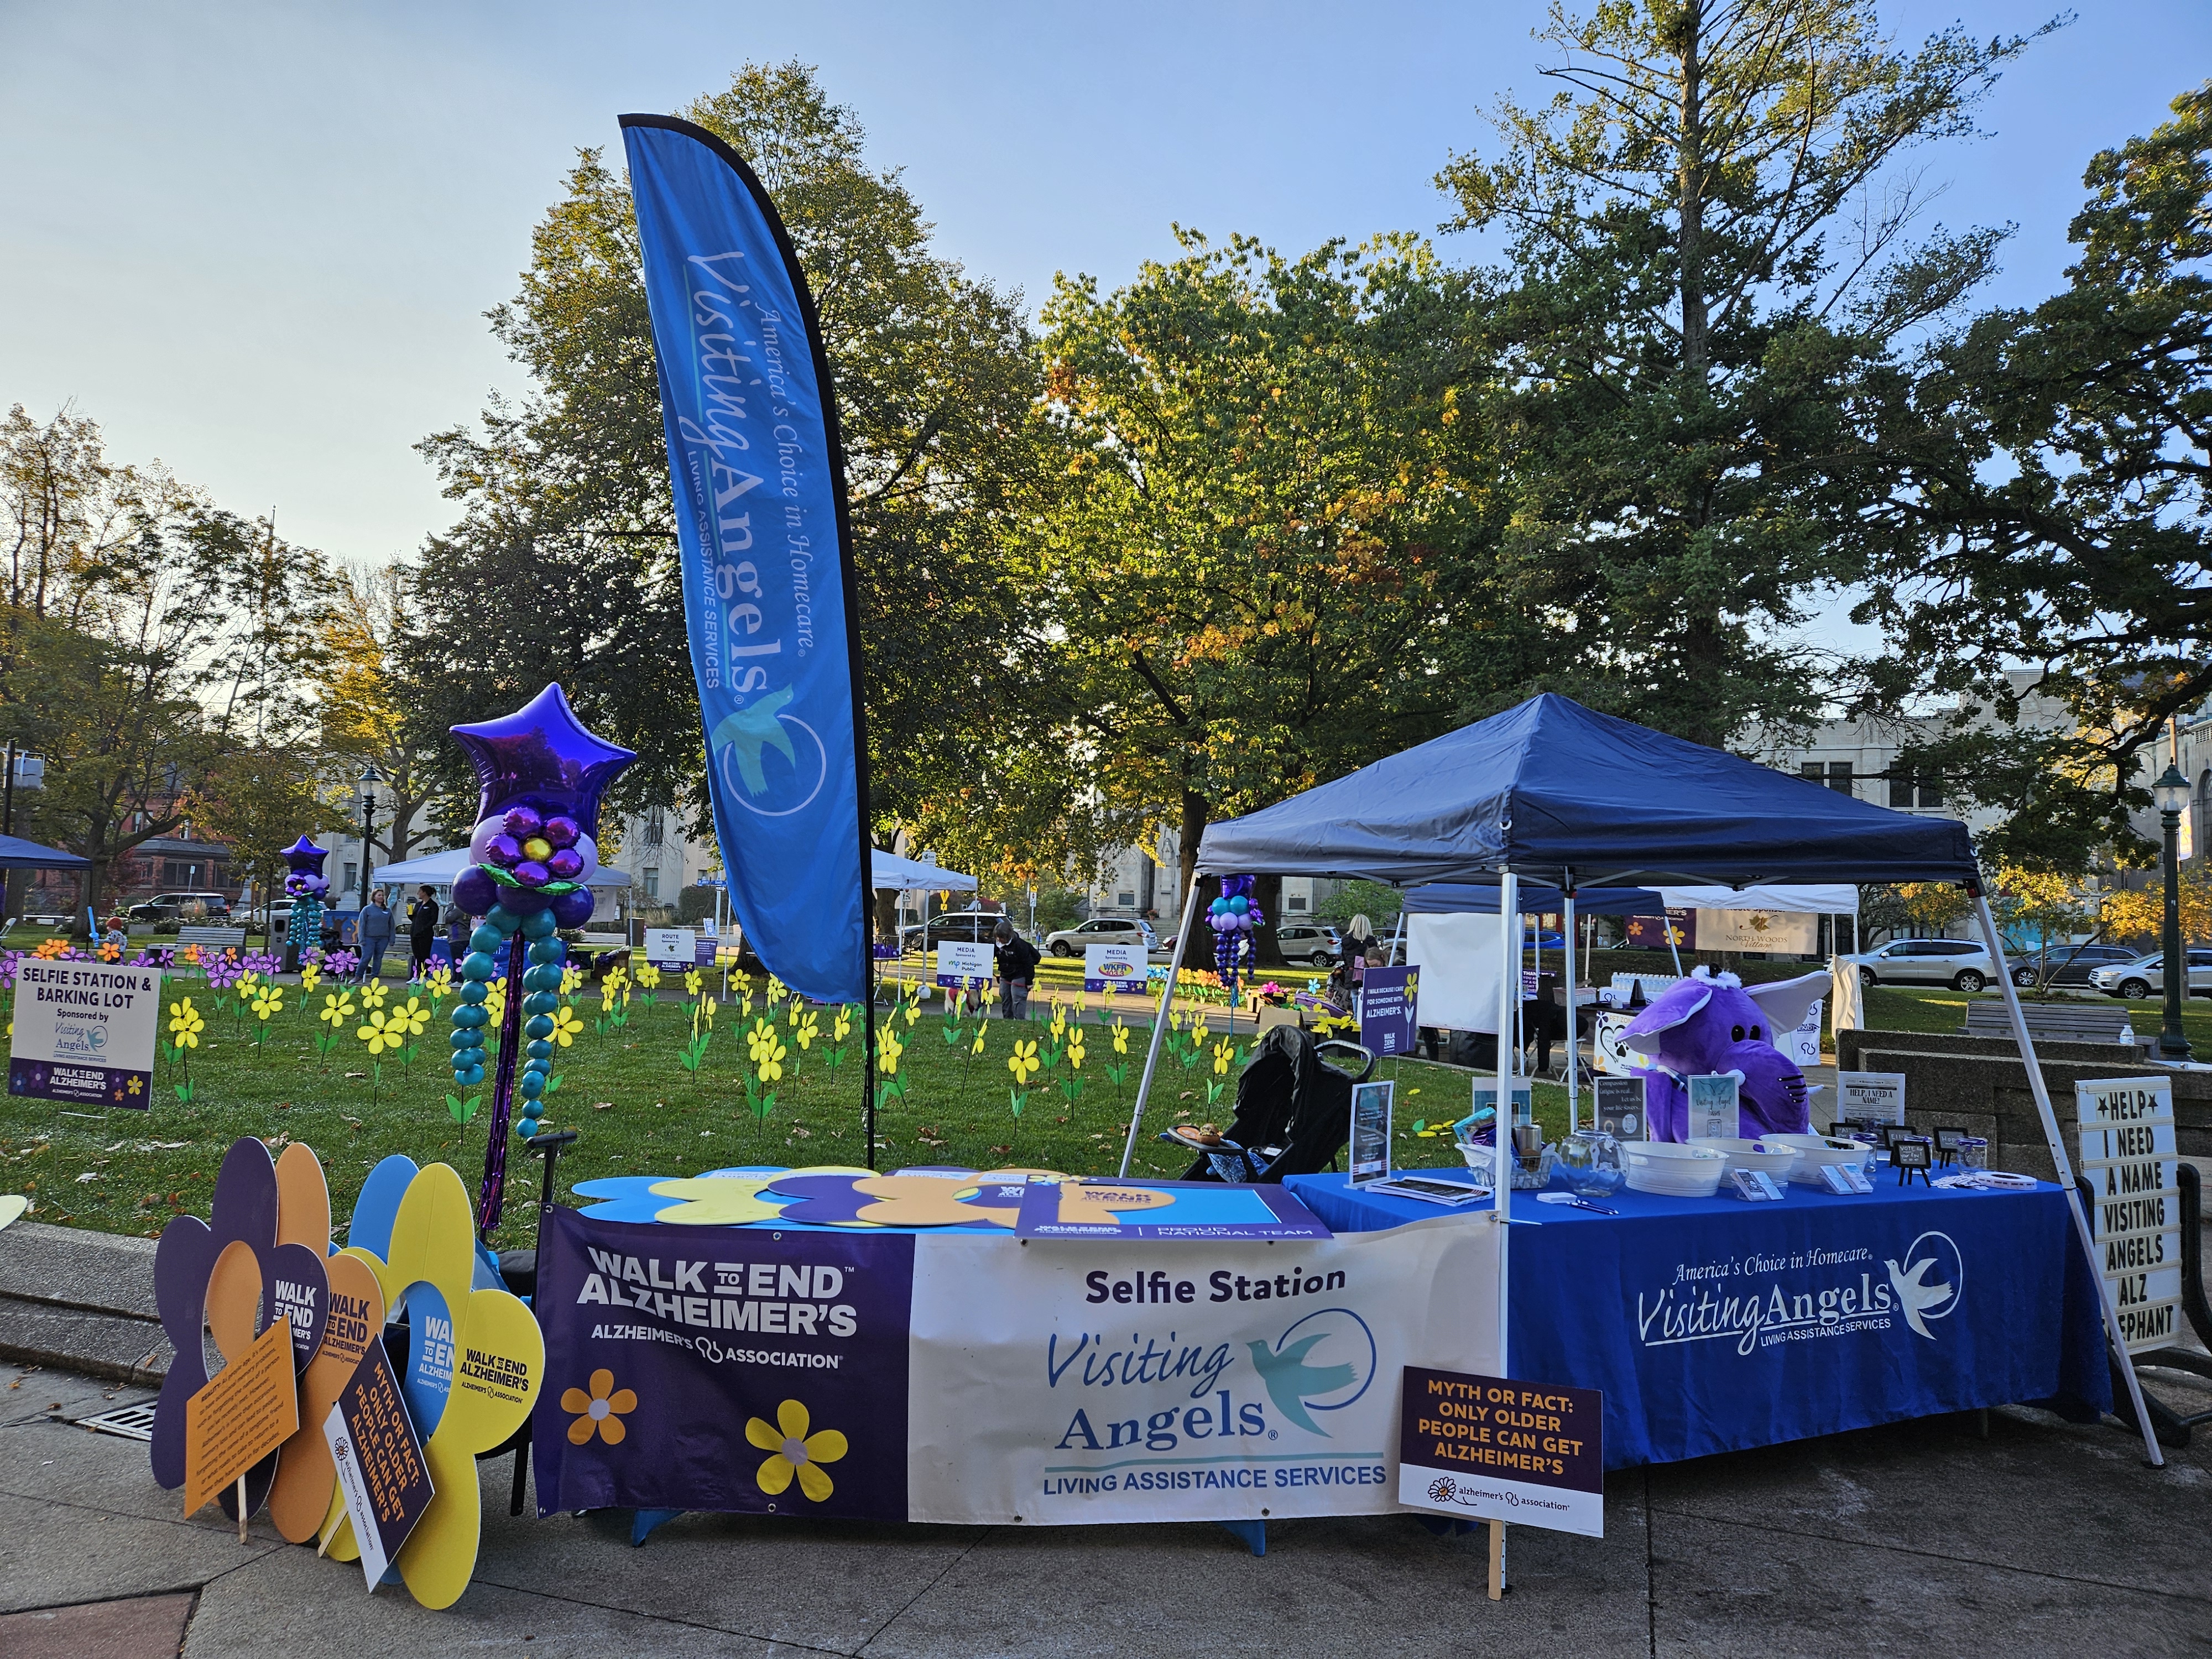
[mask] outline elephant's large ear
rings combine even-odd
[[[1704,1009],[1712,995],[1712,987],[1700,982],[1686,981],[1665,992],[1624,1030],[1622,1039],[1625,1046],[1640,1054],[1655,1054],[1660,1047],[1663,1033],[1681,1026]]]
[[[1745,993],[1757,1003],[1770,1022],[1771,1033],[1793,1030],[1802,1023],[1810,1009],[1832,983],[1831,972],[1823,970],[1790,980],[1743,987]]]

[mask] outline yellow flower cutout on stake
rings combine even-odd
[[[173,1046],[180,1048],[199,1047],[199,1032],[205,1029],[205,1020],[194,1007],[191,998],[187,996],[169,1006],[170,1018],[168,1028],[173,1038]]]
[[[756,1476],[760,1488],[767,1496],[776,1497],[787,1490],[795,1477],[805,1497],[819,1504],[831,1497],[835,1484],[820,1466],[842,1459],[849,1450],[847,1437],[840,1431],[828,1429],[810,1434],[811,1416],[804,1404],[788,1399],[779,1405],[774,1425],[758,1418],[749,1419],[745,1434],[750,1444],[773,1454],[761,1464]]]
[[[550,1038],[563,1048],[572,1046],[577,1035],[584,1029],[582,1021],[571,1008],[564,1006],[558,1009],[553,1017],[554,1022]]]
[[[258,987],[252,994],[252,1011],[258,1018],[265,1022],[274,1015],[282,1012],[283,988],[274,984]]]
[[[1127,1054],[1129,1032],[1118,1017],[1112,1026],[1112,1047],[1115,1054]]]
[[[441,965],[429,970],[424,977],[423,984],[427,991],[435,1000],[441,1000],[452,994],[453,988],[453,969],[448,966]]]
[[[486,1010],[488,1028],[495,1031],[502,1024],[507,990],[506,978],[502,976],[489,983],[484,1006]]]
[[[878,1055],[878,1069],[887,1076],[896,1076],[903,1048],[890,1022],[887,1020],[880,1030]]]
[[[1012,1054],[1006,1063],[1018,1087],[1025,1085],[1030,1075],[1042,1068],[1042,1061],[1037,1058],[1039,1045],[1037,1042],[1016,1040]]]
[[[785,1075],[782,1063],[789,1052],[783,1043],[777,1040],[771,1030],[768,1042],[756,1056],[756,1066],[760,1080],[764,1084],[778,1082]]]
[[[395,1050],[402,1045],[404,1036],[402,1030],[380,1010],[373,1010],[368,1015],[368,1023],[357,1028],[356,1036],[367,1045],[372,1057],[380,1056],[388,1050]]]
[[[971,1049],[971,1056],[980,1056],[984,1051],[989,1022],[987,1017],[977,1027]]]
[[[312,995],[316,989],[320,975],[319,966],[311,962],[303,964],[301,969],[301,983],[303,1007],[307,997]]]
[[[749,1058],[757,1065],[767,1052],[775,1045],[776,1038],[775,1027],[764,1018],[757,1021],[746,1035]]]
[[[849,1006],[840,1006],[834,1018],[830,1036],[833,1042],[842,1043],[850,1034],[852,1020],[852,1012]]]
[[[382,981],[373,981],[362,988],[361,994],[362,1007],[366,1010],[381,1009],[385,1005],[389,994],[388,988]]]
[[[319,1019],[336,1028],[341,1028],[357,1012],[350,995],[342,992],[326,993],[324,1005],[318,1016]]]
[[[1072,1068],[1079,1071],[1086,1054],[1083,1032],[1079,1025],[1075,1030],[1067,1048],[1066,1055]]]
[[[793,1038],[802,1051],[811,1051],[811,1044],[820,1036],[819,1016],[811,1010],[793,1024]]]
[[[1213,1050],[1213,1071],[1217,1076],[1226,1076],[1234,1054],[1234,1045],[1225,1038],[1216,1044]]]
[[[694,969],[684,972],[684,985],[687,995],[695,998],[699,995],[703,982],[699,969]]]
[[[648,963],[639,968],[636,973],[636,981],[639,986],[648,991],[656,989],[661,979],[660,969]]]
[[[410,995],[404,1003],[392,1011],[390,1018],[392,1027],[404,1038],[422,1035],[426,1029],[431,1011],[422,1005],[419,998]]]
[[[573,964],[564,966],[559,994],[564,998],[572,997],[583,981],[583,969]]]

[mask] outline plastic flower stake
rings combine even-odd
[[[833,1078],[847,1051],[845,1045],[851,1032],[854,1009],[849,1005],[840,1007],[835,1016],[829,1036],[830,1042],[835,1045],[825,1054],[825,1064]]]
[[[343,1029],[356,1012],[356,1006],[350,995],[343,992],[325,993],[323,1006],[316,1018],[331,1028],[328,1035],[316,1037],[316,1046],[322,1057],[322,1066],[318,1069],[327,1069],[328,1057],[342,1039]]]
[[[887,1018],[879,1030],[877,1064],[885,1080],[878,1085],[877,1109],[880,1111],[890,1099],[903,1099],[907,1092],[908,1079],[900,1073],[900,1061],[904,1051],[892,1020]]]
[[[702,975],[697,969],[685,971],[684,983],[687,997],[696,999],[700,995],[702,981]]]
[[[169,1031],[171,1035],[170,1054],[173,1066],[181,1058],[185,1073],[183,1081],[173,1085],[179,1103],[189,1103],[194,1089],[190,1078],[188,1051],[200,1047],[200,1033],[205,1029],[205,1018],[195,1009],[189,995],[170,1006]]]
[[[252,1000],[252,1012],[258,1023],[256,1029],[256,1047],[264,1049],[269,1029],[269,1021],[276,1014],[282,1012],[283,1001],[283,987],[273,984],[264,984],[256,988]]]
[[[380,1084],[381,1058],[385,1053],[397,1051],[402,1044],[404,1028],[380,1010],[371,1010],[367,1016],[368,1023],[357,1028],[356,1036],[368,1047],[372,1063],[372,1100]]]

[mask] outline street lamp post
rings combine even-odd
[[[2183,1030],[2182,1014],[2187,970],[2181,935],[2179,871],[2179,830],[2181,814],[2189,804],[2190,785],[2172,763],[2154,786],[2154,794],[2162,821],[2164,894],[2162,955],[2165,1004],[2163,1025],[2158,1042],[2158,1057],[2166,1061],[2186,1061],[2191,1051]]]
[[[370,887],[371,840],[375,807],[374,785],[384,781],[372,762],[364,765],[357,778],[362,804],[362,851],[359,884],[359,902],[361,909],[366,910]]]

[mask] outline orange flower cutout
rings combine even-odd
[[[613,1372],[601,1368],[591,1374],[589,1395],[572,1386],[567,1389],[560,1401],[562,1410],[575,1415],[567,1432],[569,1441],[579,1447],[589,1443],[595,1431],[608,1445],[621,1443],[627,1433],[622,1417],[636,1410],[637,1395],[629,1389],[615,1389]]]

